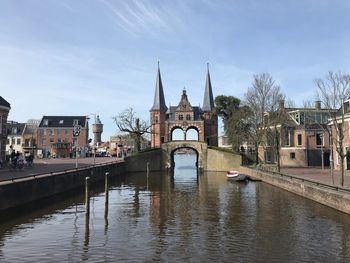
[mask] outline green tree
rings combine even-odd
[[[241,105],[241,100],[233,96],[218,95],[215,99],[215,103],[216,107],[215,109],[215,113],[222,118],[224,125],[224,129],[225,133],[228,137],[229,141],[232,145],[232,149],[239,152],[239,148],[243,141],[247,138],[245,135],[247,127],[246,118],[245,118],[248,113],[248,108]]]

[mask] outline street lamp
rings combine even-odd
[[[321,145],[321,160],[322,172],[324,169],[324,150],[323,152],[324,140],[323,141],[324,137],[323,132],[321,135],[320,133]]]

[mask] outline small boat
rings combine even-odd
[[[246,175],[242,174],[238,171],[228,171],[226,174],[227,178],[231,180],[238,181],[247,181],[248,179],[248,177]]]

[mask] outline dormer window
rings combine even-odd
[[[43,126],[48,126],[48,119],[44,119],[43,122]]]
[[[64,120],[60,120],[59,123],[61,126],[64,122]]]
[[[73,122],[73,126],[75,126],[79,124],[79,120],[78,119],[74,119]]]

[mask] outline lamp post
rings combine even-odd
[[[93,165],[95,166],[96,152],[97,148],[94,144],[93,148],[94,150],[94,154]]]
[[[324,153],[323,148],[324,142],[323,138],[324,138],[323,134],[324,133],[320,134],[321,142],[321,161],[322,173],[324,169]]]

